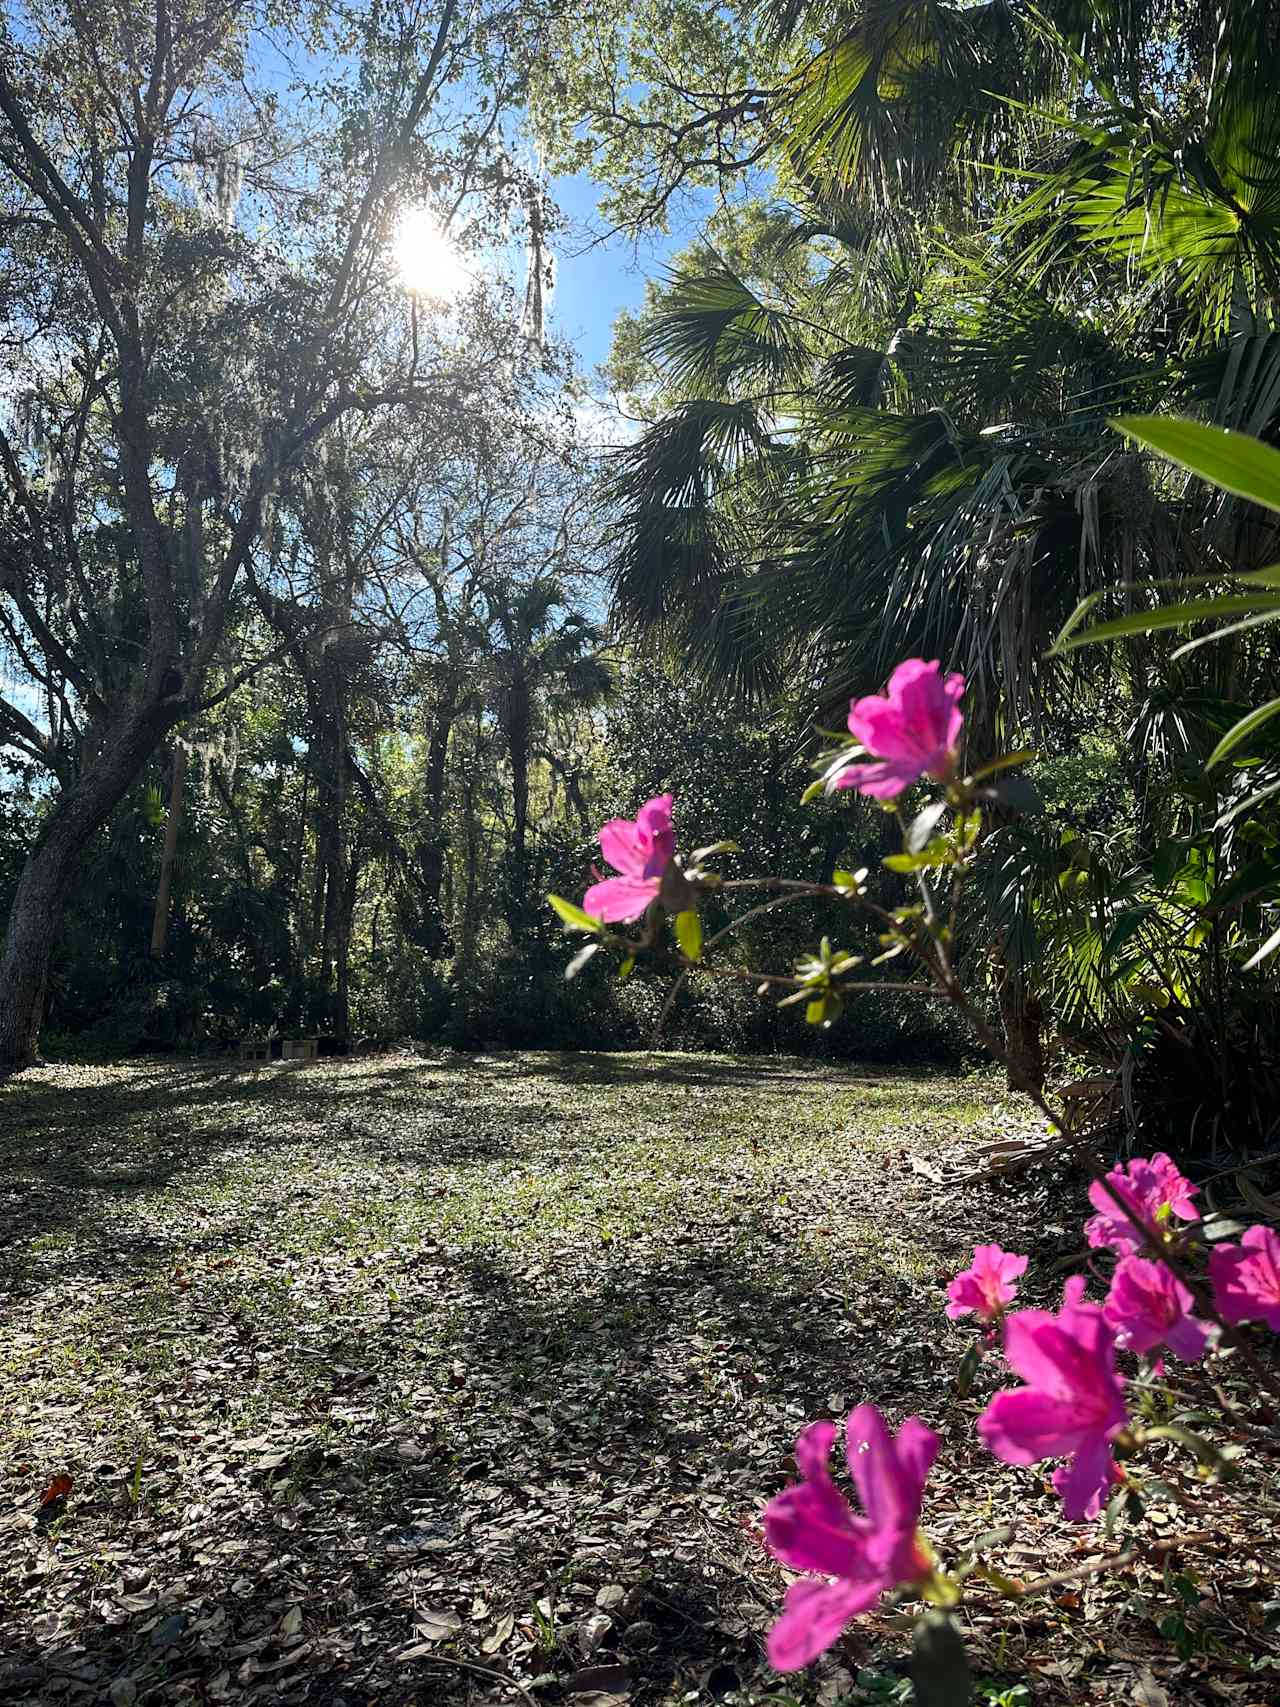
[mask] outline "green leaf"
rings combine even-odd
[[[1187,862],[1188,843],[1170,840],[1160,844],[1156,849],[1152,858],[1152,876],[1155,883],[1161,887],[1168,885]]]
[[[885,856],[881,863],[889,870],[902,874],[909,874],[943,865],[950,850],[946,841],[936,837],[918,852]]]
[[[1209,903],[1213,909],[1218,910],[1237,905],[1280,884],[1280,860],[1274,856],[1265,856],[1250,861],[1214,890]]]
[[[963,1398],[968,1396],[981,1363],[981,1352],[978,1343],[974,1340],[967,1349],[957,1371],[955,1390],[958,1397]]]
[[[1242,718],[1224,735],[1208,758],[1205,768],[1211,768],[1233,751],[1252,735],[1258,728],[1280,713],[1280,697],[1254,709]]]
[[[1276,782],[1256,792],[1245,799],[1232,805],[1222,813],[1216,823],[1215,828],[1224,829],[1241,816],[1253,810],[1265,800],[1280,792],[1280,782]]]
[[[571,981],[576,978],[590,960],[603,945],[600,941],[594,941],[586,944],[574,955],[566,967],[564,975],[566,981]]]
[[[549,894],[546,898],[557,914],[567,930],[579,930],[599,935],[604,929],[603,921],[594,918],[576,905],[554,894]]]
[[[865,867],[858,872],[851,872],[839,869],[833,871],[832,882],[834,887],[855,894],[860,893],[868,873]]]
[[[1037,757],[1036,749],[1023,749],[994,759],[979,767],[971,773],[970,780],[976,782],[983,780],[1003,770],[1029,762]]]
[[[1147,919],[1156,912],[1154,906],[1145,904],[1123,910],[1117,918],[1106,941],[1103,953],[1104,959],[1110,960],[1129,942]]]
[[[1280,594],[1234,594],[1199,598],[1111,619],[1079,633],[1072,632],[1075,622],[1074,616],[1060,633],[1051,649],[1051,653],[1060,654],[1085,646],[1134,635],[1187,626],[1194,622],[1232,616],[1280,611]]]
[[[1280,513],[1280,453],[1247,434],[1176,417],[1156,416],[1132,416],[1115,418],[1108,424],[1218,487]]]
[[[1250,971],[1256,968],[1280,947],[1280,927],[1271,935],[1245,964],[1243,970]]]
[[[969,1707],[972,1698],[970,1674],[963,1641],[953,1618],[946,1613],[930,1611],[917,1618],[913,1635],[911,1673],[915,1689],[916,1707]]]
[[[621,962],[618,972],[618,977],[620,981],[625,981],[631,974],[634,970],[636,963],[634,955],[629,955]]]
[[[722,840],[695,850],[690,857],[689,863],[693,865],[700,865],[704,860],[720,854],[737,854],[742,852],[740,845],[733,840]]]
[[[687,909],[676,915],[675,926],[677,941],[681,951],[690,961],[697,961],[701,957],[703,938],[702,924],[698,912],[693,909]]]
[[[1021,1598],[1024,1584],[998,1571],[984,1561],[980,1560],[974,1564],[974,1573],[995,1588],[1000,1593],[1010,1598]]]
[[[925,807],[913,820],[906,831],[905,844],[908,853],[919,854],[932,839],[934,831],[948,809],[946,800],[942,800]]]

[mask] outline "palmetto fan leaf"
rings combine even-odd
[[[716,267],[706,273],[675,279],[666,296],[663,310],[643,335],[646,353],[664,365],[673,383],[681,388],[699,387],[714,391],[753,385],[777,386],[786,383],[805,356],[806,328],[784,310],[767,305],[727,267]]]
[[[1246,36],[1236,40],[1226,73],[1216,87],[1202,128],[1183,135],[1164,115],[1119,108],[1090,128],[1080,128],[1078,144],[1062,168],[1043,177],[1006,224],[1006,238],[1032,237],[1023,259],[1059,254],[1072,242],[1083,243],[1109,261],[1156,280],[1183,303],[1208,338],[1226,336],[1240,301],[1274,300],[1280,291],[1280,104],[1271,57]]]
[[[1214,423],[1258,437],[1268,433],[1280,414],[1280,332],[1267,327],[1264,321],[1249,314],[1247,326],[1235,332],[1208,351],[1196,353],[1185,365],[1182,387],[1189,402],[1199,404]]]
[[[752,404],[743,402],[702,399],[681,404],[614,458],[610,494],[620,510],[612,572],[617,607],[623,619],[649,631],[687,625],[690,610],[705,616],[718,608],[732,559],[727,540],[728,522],[715,502],[752,461],[767,460],[771,442]]]
[[[856,193],[883,206],[902,199],[919,201],[943,172],[961,163],[956,143],[962,138],[980,153],[998,139],[1006,143],[1029,124],[1025,111],[1003,103],[1003,94],[1046,98],[1062,79],[1054,41],[1034,8],[993,0],[974,5],[943,5],[934,0],[882,0],[860,7],[839,33],[793,74],[777,119],[782,153],[799,180],[828,193]]]
[[[1136,365],[1093,323],[1067,313],[1034,292],[1009,290],[992,293],[987,286],[977,297],[954,299],[949,313],[896,340],[894,358],[909,378],[915,396],[981,425],[1009,416],[1022,422],[1061,417],[1072,409],[1089,408],[1097,419],[1103,409],[1116,408],[1137,376]]]

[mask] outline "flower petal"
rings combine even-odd
[[[1043,1310],[1027,1309],[1006,1317],[1004,1329],[1004,1352],[1010,1365],[1023,1380],[1065,1402],[1070,1398],[1070,1386],[1059,1363],[1051,1354],[1054,1342],[1050,1341],[1048,1350],[1040,1343],[1044,1331],[1054,1325],[1054,1315]]]
[[[1164,1335],[1164,1342],[1171,1352],[1181,1360],[1189,1363],[1197,1361],[1203,1356],[1210,1337],[1207,1326],[1196,1318],[1186,1315]]]
[[[909,761],[890,760],[884,762],[852,764],[841,770],[833,780],[831,786],[838,790],[853,788],[867,796],[879,799],[893,799],[920,778],[922,767]]]
[[[1081,1522],[1098,1516],[1110,1487],[1119,1477],[1109,1446],[1103,1437],[1091,1436],[1074,1455],[1070,1464],[1055,1471],[1051,1479],[1054,1487],[1063,1499],[1064,1516],[1071,1522]]]
[[[767,1504],[763,1518],[768,1547],[780,1561],[795,1569],[842,1577],[863,1577],[867,1571],[866,1542],[870,1526],[857,1518],[829,1475],[829,1453],[836,1429],[829,1423],[815,1423],[805,1430],[796,1442],[796,1458],[804,1480],[784,1490]]]
[[[1211,1253],[1209,1265],[1215,1303],[1220,1314],[1229,1322],[1260,1320],[1275,1331],[1280,1331],[1280,1238],[1271,1228],[1256,1226],[1246,1230],[1240,1245],[1217,1245]]]
[[[768,1655],[771,1666],[780,1671],[796,1671],[816,1658],[835,1642],[851,1618],[873,1605],[886,1586],[880,1579],[870,1578],[859,1581],[840,1581],[833,1584],[809,1581],[795,1583],[788,1590],[781,1615],[770,1632],[768,1639]]]
[[[638,812],[635,827],[643,864],[641,874],[646,877],[661,877],[675,853],[675,834],[672,824],[673,795],[665,794],[648,800]]]
[[[1069,1402],[1030,1386],[995,1394],[978,1421],[978,1432],[986,1447],[1003,1462],[1020,1465],[1030,1465],[1050,1457],[1059,1457],[1075,1452],[1091,1431],[1074,1420]]]
[[[604,880],[591,886],[583,897],[583,909],[593,917],[608,922],[621,922],[640,917],[657,897],[660,885],[659,880],[625,876]]]
[[[893,1440],[878,1408],[865,1402],[849,1414],[846,1426],[846,1450],[848,1466],[863,1508],[874,1528],[899,1527],[902,1522],[904,1504]],[[910,1527],[916,1528],[914,1516]]]
[[[623,876],[640,877],[644,875],[646,851],[643,847],[634,822],[620,818],[607,821],[600,830],[599,839],[604,860]]]
[[[912,1491],[910,1503],[917,1521],[925,1483],[940,1448],[942,1438],[915,1416],[906,1418],[899,1431],[896,1444],[897,1456],[904,1477],[909,1478]]]

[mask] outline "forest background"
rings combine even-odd
[[[1280,789],[1273,595],[1240,582],[1280,558],[1275,511],[1178,468],[1110,424],[1133,414],[1193,418],[1274,443],[1280,423],[1280,118],[1276,7],[1072,0],[1019,4],[557,4],[205,7],[117,3],[10,6],[0,40],[4,409],[0,413],[0,915],[0,1060],[18,1067],[43,1051],[206,1050],[267,1032],[318,1033],[342,1047],[411,1036],[457,1046],[630,1048],[649,1044],[667,991],[661,976],[613,977],[600,956],[573,982],[547,892],[581,894],[603,820],[669,790],[683,847],[734,837],[755,868],[816,880],[866,865],[890,904],[905,894],[895,826],[871,800],[801,800],[821,737],[910,653],[966,673],[972,752],[1034,748],[1029,791],[1010,795],[962,927],[962,957],[1025,1073],[1086,1062],[1127,1122],[1212,1153],[1276,1138]],[[672,1045],[955,1062],[969,1046],[926,997],[854,999],[830,1030],[695,972],[665,1022]],[[593,377],[548,329],[556,250],[567,243],[554,189],[572,172],[592,181],[607,228],[625,238],[693,232],[617,325],[611,357]],[[746,961],[786,965],[840,920],[818,903],[743,928]],[[1054,643],[1081,600],[1096,597],[1099,644]]]

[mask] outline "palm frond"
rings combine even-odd
[[[672,383],[680,388],[724,391],[759,382],[777,386],[793,373],[813,333],[783,309],[766,304],[728,268],[722,266],[699,275],[675,278],[664,296],[662,311],[645,328],[642,345],[649,356],[664,365]]]

